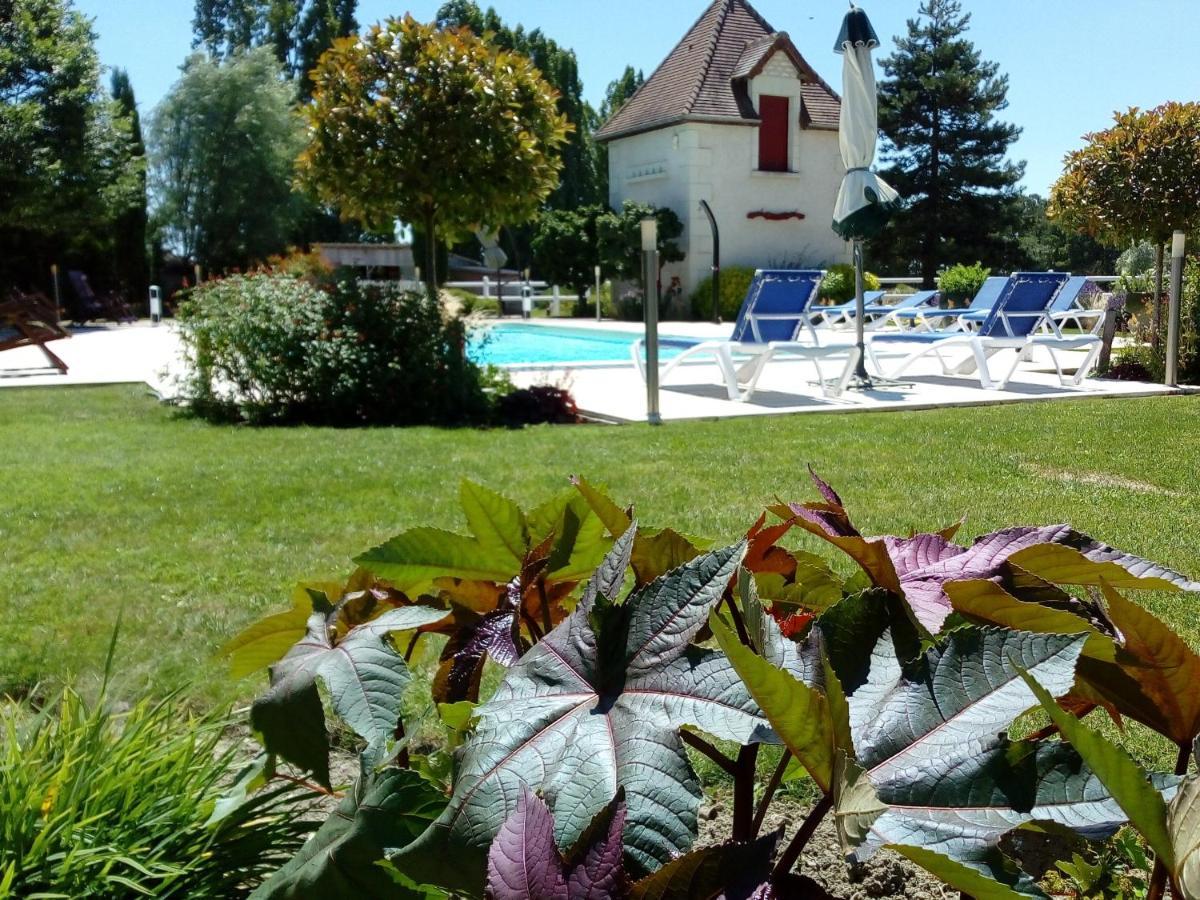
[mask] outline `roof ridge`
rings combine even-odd
[[[705,10],[706,14],[711,8],[719,3],[723,3],[723,8],[712,31],[707,50],[704,56],[703,65],[697,69],[699,75],[693,87],[691,95],[685,106],[685,113],[692,113],[700,95],[713,60],[722,30],[732,8],[740,0],[716,0]]]
[[[705,7],[681,38],[643,81],[642,83],[617,111],[610,115],[609,121],[603,122],[597,131],[603,130],[605,126],[616,120],[623,109],[631,104],[650,84],[654,78],[672,58],[676,51],[703,20],[714,4],[723,0],[715,0]]]
[[[741,2],[748,13],[757,20],[762,27],[772,34],[778,32],[750,3],[745,0],[734,0],[734,2]]]
[[[759,121],[738,79],[741,69],[749,65],[748,57],[760,55],[747,49],[753,47],[767,51],[786,42],[803,82],[816,82],[815,94],[829,98],[833,106],[818,98],[815,103],[823,109],[812,114],[819,127],[830,128],[830,113],[836,116],[837,97],[801,55],[785,32],[777,31],[751,4],[751,0],[707,0],[703,11],[635,93],[595,131],[597,139],[604,142],[629,134],[661,128],[683,120],[711,121],[750,125]],[[810,89],[804,89],[807,100]]]

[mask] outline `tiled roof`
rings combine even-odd
[[[752,124],[758,120],[748,96],[746,83],[776,50],[785,52],[802,73],[802,124],[810,128],[837,129],[841,99],[803,59],[785,32],[776,32],[746,0],[714,0],[641,88],[595,134],[602,141],[691,120]]]

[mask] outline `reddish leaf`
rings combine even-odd
[[[779,608],[778,606],[772,605],[769,610],[770,614],[778,624],[783,635],[791,640],[803,636],[809,626],[816,618],[815,614],[806,612],[797,612]]]

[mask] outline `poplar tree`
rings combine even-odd
[[[289,76],[298,82],[298,94],[304,101],[312,94],[309,73],[336,38],[356,33],[358,26],[355,15],[358,0],[195,0],[193,24],[193,47],[204,50],[212,57],[223,59],[243,51],[263,46],[271,47],[277,60]]]
[[[147,212],[145,158],[145,146],[134,91],[126,69],[114,68],[111,74],[110,91],[119,113],[129,122],[129,145],[131,158],[136,161],[136,185],[133,189],[129,206],[119,214],[114,224],[113,242],[114,268],[117,278],[127,290],[130,297],[137,303],[146,298],[148,289],[147,254]]]
[[[896,50],[881,62],[885,77],[879,84],[879,126],[884,137],[881,156],[883,176],[906,201],[872,248],[880,265],[895,266],[921,275],[925,286],[932,287],[939,269],[954,262],[999,261],[1013,256],[1015,225],[1021,215],[1016,186],[1024,174],[1024,163],[1007,160],[1007,153],[1022,130],[995,117],[1007,107],[1008,80],[995,62],[986,61],[966,35],[971,20],[956,0],[924,0],[915,19],[907,21],[907,34],[896,38]]]

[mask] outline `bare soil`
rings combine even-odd
[[[887,900],[891,898],[911,900],[956,900],[960,895],[903,858],[889,851],[880,851],[863,865],[851,866],[846,861],[831,817],[827,817],[818,828],[802,855],[798,871],[818,882],[837,900]],[[707,799],[701,808],[699,844],[719,843],[729,837],[732,823],[732,805],[724,798]],[[808,813],[807,806],[785,796],[777,796],[765,818],[762,833],[766,834],[783,827],[788,840]]]

